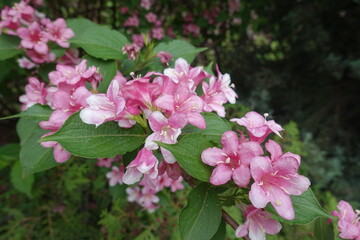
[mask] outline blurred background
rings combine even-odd
[[[200,53],[194,64],[206,66],[211,62],[218,65],[222,73],[229,73],[239,95],[238,106],[227,106],[231,117],[240,117],[248,110],[255,110],[261,113],[269,112],[272,119],[285,127],[284,139],[279,139],[286,147],[285,151],[292,151],[302,156],[302,173],[310,178],[318,197],[325,202],[345,199],[360,207],[360,106],[360,0],[228,0],[198,1],[194,0],[180,1],[151,0],[146,1],[88,0],[38,0],[31,2],[36,9],[52,19],[62,17],[66,19],[81,17],[109,26],[127,35],[130,39],[137,34],[148,32],[155,42],[159,39],[178,38],[186,39],[197,47],[207,47],[207,51]],[[37,229],[36,224],[47,226],[44,235],[61,236],[48,228],[53,215],[60,216],[71,234],[84,233],[76,239],[82,239],[106,232],[110,240],[112,225],[117,225],[127,208],[119,204],[111,207],[111,213],[103,208],[108,207],[112,199],[102,198],[106,180],[95,179],[105,177],[94,167],[76,162],[39,174],[36,184],[46,186],[33,191],[31,198],[38,199],[38,203],[30,202],[24,203],[26,196],[20,196],[8,184],[6,174],[0,174],[0,201],[9,203],[1,211],[12,217],[13,225],[0,226],[0,232],[15,229],[19,235],[19,226],[25,226],[19,239],[28,234],[30,229]],[[17,99],[24,91],[28,72],[18,67],[15,59],[0,62],[0,117],[18,113],[21,109]],[[16,120],[0,121],[0,146],[18,141],[15,129]],[[80,221],[99,222],[92,217],[101,215],[100,229],[78,227]],[[164,211],[157,216],[156,224],[169,223],[174,214]],[[29,208],[37,208],[41,214],[37,216],[28,216]],[[17,1],[1,0],[0,7],[11,6]],[[140,216],[130,216],[128,222],[122,222],[124,228],[131,226],[131,221]],[[156,14],[158,23],[148,21],[149,13]],[[291,236],[283,239],[304,239],[303,235]],[[13,235],[3,235],[5,239],[16,238],[15,231]],[[87,210],[80,214],[74,210],[80,207]],[[2,167],[0,172],[8,171],[7,167]],[[180,200],[174,211],[182,206]],[[131,204],[126,207],[132,209],[137,207]],[[139,226],[140,234],[146,228]],[[171,231],[167,225],[163,230]],[[168,239],[165,231],[163,239]],[[97,181],[97,185],[88,183]],[[186,191],[179,198],[184,198]]]

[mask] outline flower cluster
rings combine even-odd
[[[49,73],[49,77],[51,85],[45,88],[45,83],[41,82],[35,77],[29,77],[29,84],[25,86],[26,94],[20,97],[20,102],[22,102],[22,110],[25,110],[33,105],[37,103],[43,105],[47,104],[54,110],[51,115],[49,120],[40,122],[39,124],[42,129],[49,130],[43,137],[50,135],[60,129],[63,124],[70,115],[88,106],[86,99],[93,94],[86,88],[86,83],[89,83],[93,91],[96,91],[98,83],[103,79],[95,66],[87,67],[87,60],[85,59],[79,64],[74,67],[58,64],[55,71]],[[70,158],[70,154],[58,143],[49,141],[41,143],[43,147],[53,147],[55,160],[58,162],[65,162]]]
[[[128,185],[141,182],[145,189],[149,188],[155,191],[159,191],[159,182],[163,181],[165,185],[168,181],[164,175],[159,173],[160,166],[166,166],[166,172],[177,182],[179,178],[181,169],[170,151],[158,146],[157,141],[169,144],[174,144],[186,125],[191,124],[201,129],[206,128],[206,124],[201,112],[210,112],[215,110],[224,117],[224,104],[228,102],[234,102],[237,96],[232,87],[228,74],[222,75],[218,70],[218,77],[212,76],[205,72],[202,67],[191,67],[184,59],[180,58],[175,63],[175,68],[166,68],[163,73],[151,72],[142,77],[138,76],[128,81],[122,76],[116,77],[110,84],[106,93],[93,94],[86,98],[86,103],[80,113],[81,119],[86,123],[98,126],[109,121],[116,121],[121,128],[131,128],[136,122],[145,127],[150,127],[152,133],[146,138],[144,148],[139,151],[135,159],[127,166],[121,181]],[[200,85],[206,90],[200,97],[197,93],[197,89]],[[154,154],[157,149],[161,154],[161,163]],[[210,85],[204,80],[210,77]],[[148,194],[154,192],[145,190]],[[56,80],[60,78],[56,74]],[[72,78],[66,80],[72,82]]]
[[[20,67],[29,69],[33,68],[38,64],[52,62],[54,62],[56,58],[55,54],[51,52],[47,42],[53,42],[63,48],[68,48],[70,45],[68,40],[74,36],[74,32],[69,28],[68,29],[64,18],[59,18],[53,21],[45,17],[45,15],[38,12],[32,7],[28,5],[28,1],[22,1],[17,3],[11,8],[7,6],[1,11],[0,32],[4,31],[6,34],[18,36],[21,40],[20,44],[20,48],[22,48],[26,51],[26,55],[31,59],[25,57],[19,60]]]
[[[251,231],[251,224],[248,226],[246,222],[237,232],[238,237],[245,236],[247,232],[247,226],[250,228],[249,233],[250,239],[264,239],[255,236],[262,235],[266,232],[272,234],[277,233],[280,229],[278,225],[272,220],[265,221],[269,214],[262,210],[270,202],[276,210],[280,216],[291,221],[295,216],[290,195],[300,195],[307,190],[310,184],[309,179],[297,173],[300,163],[300,156],[289,152],[283,154],[280,145],[273,140],[269,140],[265,144],[265,148],[270,154],[270,156],[263,156],[264,152],[261,145],[270,133],[273,132],[280,136],[279,132],[283,129],[272,120],[268,120],[256,112],[250,112],[240,119],[234,119],[230,120],[237,123],[242,126],[245,126],[249,134],[249,140],[241,131],[239,139],[236,132],[228,131],[223,134],[221,139],[222,149],[215,147],[204,150],[202,154],[202,161],[207,164],[215,167],[210,178],[210,182],[214,185],[221,185],[226,183],[232,179],[239,187],[246,188],[253,178],[249,195],[252,206],[245,210],[245,216],[247,216],[247,222],[259,224],[264,228],[254,228]],[[263,215],[263,217],[258,217],[258,215]],[[264,220],[264,224],[260,223]]]

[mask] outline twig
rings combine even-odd
[[[222,213],[222,217],[225,221],[227,223],[235,230],[237,229],[239,225],[238,224],[223,208]]]

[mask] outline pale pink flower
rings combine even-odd
[[[46,43],[47,43],[48,39],[45,32],[41,30],[40,26],[37,22],[33,22],[29,27],[29,28],[22,27],[18,29],[17,28],[17,33],[20,38],[22,39],[20,44],[23,48],[28,49],[33,49],[40,54],[44,54],[48,53],[48,47]]]
[[[270,159],[265,157],[254,157],[250,164],[251,174],[255,181],[252,185],[249,194],[250,200],[255,207],[260,208],[264,208],[270,201],[280,216],[291,221],[295,216],[291,199],[289,195],[300,195],[307,190],[310,184],[309,179],[297,173],[299,166],[299,162],[294,158],[281,158],[272,163]]]
[[[154,39],[156,39],[161,40],[164,36],[164,32],[163,28],[159,27],[156,27],[152,29],[151,32],[153,34],[151,34]]]
[[[125,27],[138,27],[139,25],[139,21],[138,16],[134,14],[135,15],[130,16],[125,22],[123,25]]]
[[[170,79],[176,83],[183,82],[187,83],[189,87],[191,90],[195,90],[196,86],[198,86],[201,81],[205,79],[208,75],[205,72],[202,67],[196,67],[192,68],[187,62],[186,60],[182,58],[178,58],[175,62],[175,68],[168,68],[164,70],[164,75],[168,76]]]
[[[341,233],[340,232],[340,237],[344,239],[349,239],[360,240],[360,211],[358,210],[354,211],[352,207],[348,202],[342,200],[338,203],[337,207],[339,210],[339,212],[335,211],[332,212],[332,215],[338,217],[339,219],[338,224],[338,228]]]
[[[159,203],[160,200],[158,196],[156,196],[157,191],[153,189],[146,187],[145,186],[142,190],[141,195],[138,200],[138,202],[140,205],[151,213],[155,211],[158,207],[156,204]]]
[[[113,80],[110,84],[106,94],[94,94],[88,97],[86,100],[88,107],[82,109],[80,113],[80,117],[82,121],[88,124],[93,124],[97,127],[105,122],[123,119],[125,113],[124,108],[125,110],[125,99],[121,96],[120,91],[120,86],[118,80]]]
[[[149,124],[151,128],[154,132],[146,138],[145,143],[145,147],[150,150],[156,150],[159,146],[153,141],[158,141],[169,144],[173,144],[177,142],[177,137],[181,134],[181,130],[187,123],[187,119],[185,114],[181,113],[173,113],[168,120],[161,112],[156,111],[151,113],[148,119],[149,120]],[[169,163],[173,163],[176,161],[173,155],[167,150],[161,147],[160,149],[165,160]]]
[[[224,148],[220,149],[216,147],[206,149],[202,153],[201,158],[204,163],[215,167],[210,178],[210,183],[214,185],[221,185],[226,183],[232,178],[236,184],[240,187],[245,187],[249,184],[251,176],[249,167],[250,163],[254,157],[260,156],[263,152],[262,148],[258,143],[254,142],[243,142],[239,143],[238,137],[236,133],[232,131],[227,131],[222,135],[221,142],[223,147]]]
[[[268,135],[272,132],[276,134],[280,137],[281,137],[280,133],[278,132],[283,130],[283,128],[273,120],[268,121],[266,118],[268,114],[265,114],[265,118],[256,112],[252,111],[247,113],[246,112],[245,117],[244,117],[240,119],[234,118],[229,121],[236,122],[241,126],[245,126],[249,132],[250,139],[253,141],[258,141],[256,142],[262,143]]]
[[[161,63],[163,63],[163,65],[167,67],[169,66],[169,62],[170,62],[173,56],[171,56],[173,55],[169,53],[164,51],[161,51],[157,53],[156,56],[160,58]]]
[[[128,185],[133,184],[140,181],[141,178],[144,174],[144,180],[148,186],[154,189],[157,187],[158,167],[158,161],[152,151],[151,151],[144,148],[139,151],[135,159],[126,167],[126,171],[122,179],[124,183]]]
[[[44,87],[45,83],[41,82],[36,78],[31,76],[28,80],[29,82],[25,87],[26,94],[21,96],[20,97],[19,99],[22,104],[22,111],[26,110],[27,109],[37,103],[42,105],[46,104],[46,94],[47,96],[46,90]]]
[[[116,186],[114,185],[118,184],[122,185],[123,183],[122,179],[124,174],[124,166],[122,165],[119,167],[113,166],[112,169],[112,171],[107,173],[105,177],[109,179],[109,185],[112,186]]]
[[[20,67],[26,69],[31,69],[36,67],[37,65],[28,59],[29,58],[24,57],[17,60],[17,61]]]
[[[228,4],[229,12],[230,15],[234,15],[232,14],[239,10],[240,6],[240,0],[228,0]]]
[[[152,4],[151,0],[141,0],[141,2],[140,6],[147,10],[149,10],[151,8]]]
[[[48,39],[55,42],[59,45],[64,48],[68,48],[70,45],[68,41],[70,38],[74,37],[74,32],[69,27],[68,29],[65,21],[63,18],[59,18],[54,21],[55,22],[49,22],[46,26]]]
[[[271,218],[272,214],[268,213],[263,209],[256,208],[251,205],[247,205],[242,207],[246,220],[244,224],[238,226],[236,230],[236,236],[240,238],[241,237],[249,236],[250,240],[266,240],[266,234],[275,234],[279,233],[282,227],[279,222]]]
[[[165,173],[159,176],[159,182],[158,180],[159,189],[158,189],[159,191],[166,187],[169,187],[172,193],[173,192],[177,192],[175,191],[180,190],[184,189],[184,185],[182,183],[183,179],[181,176],[177,179],[175,180],[168,176],[168,175],[165,171]]]
[[[122,51],[123,53],[128,55],[128,59],[130,60],[134,60],[136,59],[141,48],[140,46],[134,43],[130,44],[128,44],[123,46]]]

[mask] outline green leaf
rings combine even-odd
[[[189,63],[191,63],[195,58],[197,54],[201,52],[206,50],[208,48],[197,48],[192,45],[186,41],[182,40],[172,40],[168,42],[163,42],[157,45],[153,50],[157,53],[161,51],[164,51],[170,53],[173,57],[171,61],[171,65],[173,66],[175,61],[179,58],[183,58]]]
[[[25,178],[23,175],[23,171],[21,165],[19,161],[17,161],[13,166],[11,170],[11,181],[14,187],[19,191],[25,194],[30,198],[31,198],[31,192],[34,181],[34,175],[27,175]]]
[[[12,144],[7,144],[3,146],[0,147],[0,169],[2,169],[6,167],[13,161],[19,159],[20,145],[16,143],[10,143]]]
[[[125,36],[119,32],[100,26],[93,26],[89,27],[80,33],[70,40],[70,44],[75,44],[80,47],[84,49],[86,52],[92,56],[106,60],[111,59],[118,59],[123,58],[122,46],[129,43]]]
[[[201,157],[202,152],[206,149],[214,146],[214,144],[209,137],[203,134],[194,133],[186,136],[181,139],[178,143],[174,144],[168,144],[157,142],[157,144],[163,147],[171,152],[174,156],[180,165],[187,173],[196,178],[202,181],[208,182],[211,175],[212,168],[202,162]]]
[[[331,223],[327,223],[328,219],[328,218],[321,217],[316,220],[314,226],[314,234],[316,239],[319,240],[330,240],[334,239],[334,235],[333,226]]]
[[[68,19],[66,20],[67,24],[67,27],[71,28],[74,32],[76,38],[79,34],[80,35],[89,28],[94,27],[98,27],[99,25],[94,22],[91,21],[91,20],[83,18],[71,18],[73,19]]]
[[[213,62],[211,62],[203,69],[209,74],[214,75],[214,73],[212,69],[213,67]]]
[[[116,74],[117,67],[115,61],[107,60],[109,61],[107,61],[93,57],[89,55],[86,55],[82,58],[87,59],[87,64],[90,68],[90,66],[94,66],[99,68],[99,71],[103,78],[103,81],[100,82],[98,88],[99,92],[104,93],[106,92],[108,87]]]
[[[0,60],[3,60],[14,57],[22,52],[18,47],[20,43],[20,39],[18,37],[6,35],[2,34],[1,36],[0,34]]]
[[[315,196],[310,187],[309,189],[299,196],[291,196],[292,201],[295,213],[295,220],[287,220],[279,216],[273,207],[269,204],[267,205],[266,210],[274,214],[279,221],[290,224],[307,224],[312,222],[319,217],[323,217],[332,218],[332,216],[327,213],[320,205]]]
[[[226,235],[226,224],[224,220],[222,219],[221,218],[221,222],[219,227],[217,231],[213,237],[212,236],[211,240],[224,240]]]
[[[39,104],[36,104],[34,105],[25,111],[22,112],[18,114],[1,118],[0,119],[0,120],[4,120],[8,119],[17,118],[23,117],[36,118],[39,120],[45,120],[49,119],[50,115],[52,112],[52,111],[48,106],[44,106]]]
[[[98,157],[103,158],[108,158],[113,157],[118,154],[123,154],[134,150],[144,143],[144,141],[147,136],[139,125],[136,125],[131,128],[120,128],[116,122],[108,122],[103,124],[98,127],[83,122],[79,116],[78,112],[69,117],[62,127],[55,134],[45,137],[40,141],[56,141],[63,147],[72,154],[76,156],[88,158],[94,158]]]
[[[208,240],[212,238],[218,230],[221,220],[222,209],[218,198],[213,188],[208,184],[202,183],[191,191],[188,198],[188,202],[185,208],[181,212],[179,216],[179,227],[182,240]]]
[[[20,160],[23,170],[24,175],[28,175],[34,173],[43,171],[53,167],[59,165],[54,159],[53,154],[53,148],[45,148],[40,145],[38,141],[47,131],[40,128],[38,124],[40,120],[35,118],[21,118],[17,124],[17,131],[20,138],[20,143],[21,147],[20,154]]]
[[[230,131],[231,127],[229,123],[224,119],[213,113],[202,113],[203,116],[206,122],[206,129],[200,129],[195,126],[188,124],[182,131],[183,134],[186,135],[190,133],[200,133],[206,135],[210,139],[214,141],[214,142],[218,142],[225,131]]]

